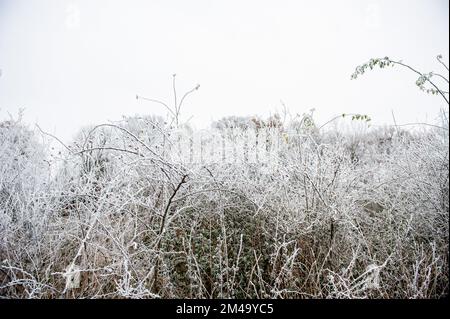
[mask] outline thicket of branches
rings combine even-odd
[[[258,124],[278,130],[295,129],[299,134],[295,136],[284,135],[276,163],[225,162],[195,163],[180,159],[164,146],[176,142],[175,130],[159,118],[125,117],[122,121],[84,129],[72,144],[61,146],[61,152],[51,152],[48,142],[54,139],[38,130],[29,130],[17,120],[0,123],[0,297],[5,298],[386,298],[435,298],[448,295],[449,285],[449,166],[448,131],[432,127],[411,131],[395,127],[344,133],[335,129],[319,129],[308,114],[289,124],[276,117]],[[224,127],[235,120],[228,118],[215,126]]]

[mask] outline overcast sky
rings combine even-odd
[[[447,62],[449,55],[449,0],[364,0],[274,1],[258,0],[122,1],[0,0],[0,119],[6,118],[8,113],[16,114],[19,108],[25,108],[25,119],[29,124],[38,123],[45,129],[67,140],[83,125],[121,119],[122,115],[147,114],[167,114],[161,106],[135,100],[136,94],[172,102],[171,76],[177,74],[180,94],[199,83],[202,87],[185,103],[184,118],[193,116],[192,123],[201,128],[224,115],[267,115],[281,109],[281,99],[294,115],[315,108],[317,119],[323,122],[335,114],[354,112],[369,114],[375,123],[392,123],[391,110],[395,113],[398,122],[433,121],[440,108],[445,107],[441,98],[421,93],[415,85],[416,76],[409,71],[398,68],[370,72],[358,80],[349,80],[354,67],[372,57],[389,57],[402,60],[424,71],[443,71],[435,59],[436,54],[442,54]]]

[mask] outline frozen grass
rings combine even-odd
[[[176,142],[176,134],[155,118],[127,118],[120,122],[82,131],[74,142],[51,156],[48,144],[51,137],[24,128],[19,122],[12,121],[0,123],[0,298],[365,298],[438,298],[448,295],[449,231],[449,183],[448,130],[429,128],[409,133],[399,128],[343,132],[335,129],[322,130],[301,126],[299,136],[286,136],[277,153],[277,161],[269,163],[235,162],[193,163],[167,151],[166,145]],[[238,141],[243,137],[234,135],[225,137]]]

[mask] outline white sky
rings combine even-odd
[[[369,114],[375,123],[392,123],[391,110],[395,112],[397,122],[433,121],[440,108],[445,107],[442,98],[421,93],[415,85],[416,75],[399,68],[372,71],[356,81],[349,80],[355,66],[371,58],[388,56],[411,64],[424,71],[443,71],[434,56],[442,54],[447,62],[449,54],[449,0],[346,0],[312,1],[256,0],[124,1],[0,0],[0,119],[16,113],[19,108],[25,108],[25,120],[29,123],[39,123],[41,127],[67,140],[83,125],[121,119],[122,115],[147,114],[167,114],[161,106],[135,100],[135,94],[172,102],[171,74],[177,73],[180,94],[200,82],[201,88],[185,102],[184,117],[194,116],[192,122],[198,127],[206,126],[212,120],[227,115],[267,115],[281,109],[280,99],[284,101],[292,113],[302,113],[315,107],[317,119],[322,122],[336,114],[355,112]]]

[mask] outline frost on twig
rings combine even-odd
[[[65,290],[80,288],[80,284],[81,274],[79,266],[75,265],[72,265],[68,266],[65,273],[64,272],[64,276],[66,279]]]

